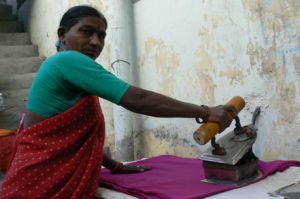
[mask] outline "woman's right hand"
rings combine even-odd
[[[219,124],[220,126],[220,132],[221,132],[227,128],[231,123],[233,119],[237,114],[238,111],[236,109],[233,105],[217,105],[219,106],[209,107],[208,108],[208,116],[205,122],[215,122]]]

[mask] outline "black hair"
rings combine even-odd
[[[104,15],[96,9],[92,7],[84,5],[78,5],[80,6],[75,6],[67,10],[64,14],[60,22],[60,25],[58,26],[62,27],[67,31],[71,29],[71,27],[78,23],[78,21],[82,18],[90,16],[93,16],[98,17],[103,20],[105,24],[105,28],[107,28],[107,21]]]

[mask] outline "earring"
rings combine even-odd
[[[61,45],[61,40],[57,40],[59,41],[56,41],[55,45],[58,49]]]
[[[58,40],[55,44],[57,52],[58,51],[59,51],[61,47],[61,40]]]

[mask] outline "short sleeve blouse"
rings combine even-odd
[[[46,59],[42,64],[33,82],[29,92],[27,107],[28,110],[39,114],[46,117],[50,117],[58,114],[66,110],[72,106],[84,95],[90,94],[98,96],[114,103],[119,104],[120,100],[127,90],[129,86],[129,84],[118,78],[110,72],[105,69],[91,58],[77,51],[62,51]]]

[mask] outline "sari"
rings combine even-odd
[[[6,176],[0,190],[0,199],[44,198],[59,199],[74,198],[78,199],[85,198],[94,198],[98,186],[99,176],[99,168],[101,167],[103,156],[103,147],[105,136],[105,130],[104,119],[98,97],[94,96],[85,96],[76,103],[76,104],[66,111],[50,118],[44,120],[26,129],[23,127],[23,123],[21,123],[17,136],[12,159]]]

